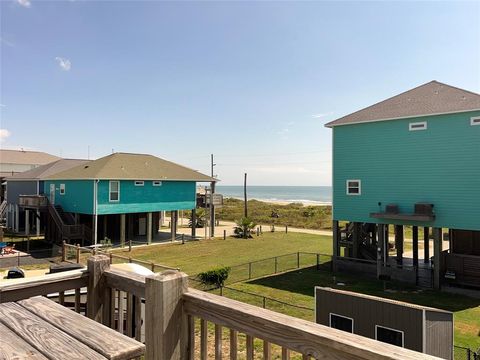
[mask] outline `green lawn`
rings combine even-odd
[[[205,240],[180,244],[157,245],[135,249],[124,254],[135,259],[153,261],[157,263],[180,268],[190,275],[219,266],[233,266],[231,277],[236,280],[245,280],[250,269],[252,278],[265,276],[259,279],[227,285],[232,288],[264,296],[281,301],[313,309],[313,286],[335,286],[332,276],[329,272],[317,271],[313,268],[307,268],[270,276],[273,271],[275,264],[273,259],[253,263],[251,269],[246,266],[241,267],[235,266],[241,264],[291,253],[304,252],[331,254],[331,237],[296,233],[265,233],[261,236],[249,240],[229,238],[225,240]],[[335,281],[347,284],[341,288],[364,293],[439,308],[454,312],[455,325],[455,345],[468,347],[475,349],[480,347],[480,300],[464,296],[433,291],[421,290],[401,284],[388,284],[388,291],[384,291],[382,282],[338,274]],[[265,306],[270,309],[313,321],[313,314],[311,310],[300,309],[267,300]],[[263,307],[263,299],[258,296],[253,296],[226,289],[223,295]],[[279,258],[277,262],[277,271],[282,271],[295,268],[298,260],[296,254]],[[315,255],[301,255],[300,266],[315,265]],[[322,257],[321,262],[329,260]]]
[[[258,237],[256,236],[251,239],[240,239],[234,238],[205,240],[189,242],[183,244],[174,244],[158,245],[133,249],[130,253],[126,249],[115,252],[136,259],[148,261],[179,268],[188,274],[193,275],[210,269],[216,266],[233,266],[285,254],[300,252],[309,252],[331,254],[332,249],[331,237],[297,233],[272,233],[268,232]]]

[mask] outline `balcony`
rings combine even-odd
[[[437,358],[324,326],[197,290],[188,287],[188,278],[186,274],[172,270],[146,277],[110,267],[110,258],[101,254],[88,258],[88,268],[35,278],[14,280],[0,285],[0,303],[16,301],[38,295],[45,295],[55,292],[59,292],[59,303],[64,304],[67,290],[74,299],[72,306],[79,313],[84,306],[79,302],[86,297],[79,290],[87,288],[86,303],[86,316],[140,341],[145,341],[146,349],[145,359],[172,360],[222,358],[237,359],[239,349],[238,342],[239,332],[246,335],[246,359],[255,359],[254,338],[262,339],[264,349],[258,350],[265,359],[272,359],[273,349],[281,349],[282,359],[289,359],[294,356],[300,356],[304,359],[376,359],[380,360],[407,359],[433,359]]]
[[[42,195],[20,195],[19,198],[19,206],[25,208],[32,208],[36,209],[45,208],[48,206],[48,200],[46,196]]]
[[[387,204],[384,212],[370,213],[370,217],[378,219],[397,220],[405,221],[424,222],[431,222],[435,220],[435,214],[433,213],[433,209],[434,205],[426,203],[416,203],[414,206],[414,213],[400,213],[399,210],[398,205],[394,204]]]

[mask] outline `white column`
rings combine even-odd
[[[153,213],[149,212],[147,214],[147,242],[149,245],[152,241],[152,214]]]
[[[30,211],[27,209],[25,209],[25,235],[28,236],[30,235],[30,220],[29,222]]]
[[[18,204],[15,204],[15,224],[14,228],[15,232],[19,233],[19,208]]]

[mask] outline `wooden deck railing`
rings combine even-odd
[[[371,360],[402,359],[437,359],[434,357],[351,334],[226,298],[189,288],[187,275],[178,271],[170,270],[146,277],[110,267],[109,256],[97,255],[89,258],[87,270],[79,270],[46,276],[40,279],[17,281],[13,285],[0,285],[0,302],[76,288],[80,286],[87,286],[87,316],[139,340],[146,341],[146,359],[238,359],[240,333],[246,340],[246,359],[254,359],[255,355],[268,359],[272,359],[272,348],[281,348],[281,359],[290,359],[290,353],[296,352],[304,359],[367,359]],[[264,342],[260,354],[255,354],[254,339],[260,339]],[[228,331],[229,337],[221,336]]]

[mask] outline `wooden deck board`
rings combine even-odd
[[[68,332],[68,334],[109,359],[116,360],[131,359],[143,355],[145,351],[145,345],[118,332],[66,308],[43,297],[36,297],[24,300],[18,302],[21,306],[37,315],[47,322],[61,329]]]
[[[35,360],[46,360],[47,358],[41,354],[38,350],[34,348],[29,344],[20,338],[12,331],[4,325],[0,323],[0,336],[1,340],[0,345],[0,359],[5,360],[18,360],[22,359]]]
[[[46,357],[53,360],[62,360],[66,359],[73,360],[79,359],[104,360],[106,358],[82,343],[50,324],[18,304],[14,303],[4,303],[0,308],[0,321],[18,336],[42,353]],[[96,334],[98,337],[102,334]]]

